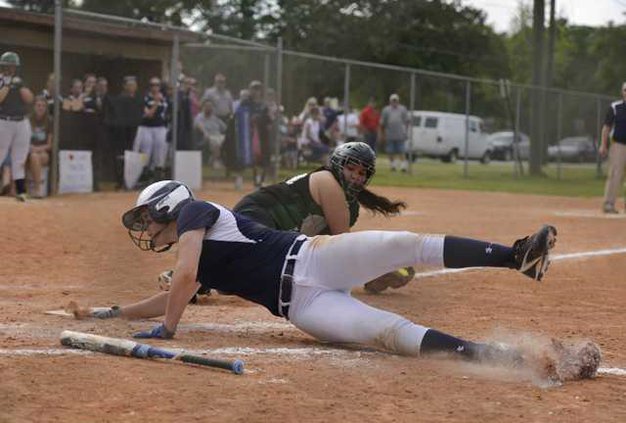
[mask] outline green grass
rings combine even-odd
[[[512,162],[495,162],[485,165],[475,162],[469,162],[468,169],[468,176],[464,178],[464,166],[462,162],[455,164],[447,164],[432,160],[419,160],[413,164],[413,175],[390,171],[386,160],[382,161],[383,166],[379,166],[372,184],[377,185],[469,190],[565,196],[586,197],[602,196],[604,188],[605,176],[598,177],[595,165],[584,165],[562,164],[560,179],[559,178],[556,164],[549,164],[543,168],[544,176],[529,176],[525,166],[524,176],[515,176]]]
[[[473,161],[469,162],[468,177],[464,177],[464,165],[462,161],[455,164],[448,164],[436,160],[420,159],[413,164],[413,174],[390,171],[389,162],[386,156],[379,156],[377,163],[377,172],[372,182],[372,186],[392,186],[501,192],[578,197],[594,197],[603,195],[605,176],[597,177],[595,164],[562,164],[560,180],[558,177],[556,164],[551,163],[543,168],[544,176],[532,177],[528,175],[526,163],[524,176],[515,176],[512,162],[492,162],[486,165]],[[297,170],[280,169],[279,180],[315,169],[317,165],[306,165]],[[212,174],[210,169],[204,168],[204,177],[208,179],[223,179],[223,171],[220,175]],[[251,178],[251,173],[246,171],[245,177],[248,182]]]

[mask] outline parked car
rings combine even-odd
[[[514,131],[502,131],[500,132],[496,132],[489,135],[488,140],[491,146],[492,159],[510,161],[515,157],[513,147]],[[518,131],[518,140],[517,145],[519,157],[522,160],[528,160],[530,148],[530,138],[525,134]]]
[[[466,115],[431,111],[414,111],[411,113],[412,119],[412,139],[407,140],[406,145],[407,155],[413,159],[420,155],[428,157],[440,158],[443,162],[454,162],[459,158],[465,158],[466,119]],[[491,158],[491,148],[483,131],[483,120],[476,116],[469,116],[468,159],[479,159],[484,163],[488,163]]]
[[[560,140],[558,144],[548,147],[548,159],[552,161],[558,160],[559,153],[561,161],[578,162],[595,162],[597,158],[597,150],[595,142],[591,137],[585,136],[579,136],[577,137],[568,137]]]

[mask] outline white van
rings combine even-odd
[[[406,150],[411,158],[422,156],[440,158],[445,162],[454,162],[459,158],[465,158],[466,115],[431,111],[412,111],[412,146],[410,138],[406,143]],[[484,163],[488,163],[491,158],[491,148],[486,134],[482,133],[483,121],[480,117],[469,115],[468,159],[479,159]]]

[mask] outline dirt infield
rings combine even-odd
[[[0,257],[0,422],[234,421],[239,422],[295,421],[492,422],[626,422],[626,375],[604,373],[592,380],[547,387],[525,374],[443,360],[411,358],[321,344],[257,306],[234,297],[212,296],[208,305],[188,307],[175,341],[151,341],[155,345],[182,348],[221,358],[242,358],[247,362],[244,376],[177,363],[130,359],[64,349],[57,340],[63,328],[127,339],[135,330],[153,327],[154,321],[80,321],[43,314],[75,300],[84,305],[99,306],[133,302],[157,291],[156,274],[174,264],[175,254],[158,255],[137,250],[120,224],[121,213],[132,204],[137,193],[101,193],[89,195],[68,195],[22,204],[6,198],[0,198],[2,244]],[[625,335],[626,269],[626,213],[610,219],[599,213],[600,200],[502,194],[381,188],[375,191],[407,201],[409,208],[406,214],[390,219],[363,214],[356,229],[383,229],[464,235],[508,244],[548,222],[558,226],[557,257],[543,283],[535,283],[513,271],[476,269],[458,273],[438,273],[417,278],[406,287],[374,296],[356,288],[353,294],[363,301],[401,314],[418,323],[475,340],[528,337],[538,339],[553,337],[568,341],[592,338],[603,350],[602,368],[626,369]],[[231,207],[241,196],[226,185],[207,185],[199,196]],[[586,256],[576,253],[597,252]]]

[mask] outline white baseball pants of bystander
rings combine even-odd
[[[31,130],[31,126],[28,119],[24,119],[20,121],[12,121],[0,120],[0,164],[4,161],[8,152],[10,151],[11,157],[11,164],[12,180],[25,179],[25,165],[28,155],[30,147]]]

